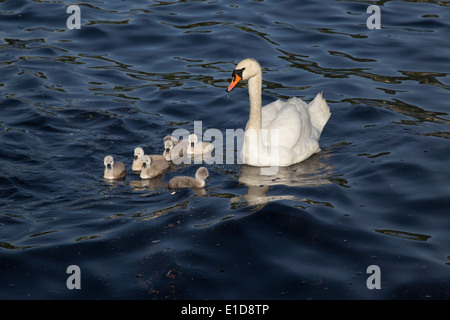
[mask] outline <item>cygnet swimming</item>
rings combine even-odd
[[[172,148],[179,143],[179,140],[176,138],[170,135],[166,136],[165,136],[163,140],[164,144],[164,149],[168,149]]]
[[[142,160],[143,166],[141,171],[140,176],[143,179],[150,179],[158,176],[168,171],[169,167],[169,162],[164,159],[162,160],[154,160],[148,155],[143,155]]]
[[[188,146],[188,144],[187,140],[181,140],[181,141],[174,137],[169,135],[164,138],[164,150],[163,154],[164,156],[167,161],[180,162],[183,158],[186,153],[186,150]]]
[[[189,135],[188,140],[189,145],[187,149],[187,154],[206,154],[210,152],[214,149],[214,145],[212,143],[200,141],[199,143],[197,135],[195,133]]]
[[[174,189],[191,188],[195,189],[199,188],[203,188],[205,185],[205,179],[209,179],[209,173],[206,167],[201,167],[196,171],[195,178],[190,177],[186,176],[177,176],[170,179],[168,186],[169,189]]]
[[[140,172],[142,169],[142,158],[144,155],[144,150],[140,147],[136,147],[134,150],[134,158],[132,166],[132,170],[136,172]]]
[[[107,179],[120,179],[126,176],[125,166],[123,162],[117,162],[115,163],[113,158],[110,154],[104,158],[105,171],[104,169],[104,178]]]
[[[141,147],[137,147],[134,151],[134,158],[132,166],[132,170],[137,173],[140,173],[142,169],[143,165],[142,159],[145,154],[143,149]],[[163,155],[150,155],[152,161],[165,160],[167,158]]]

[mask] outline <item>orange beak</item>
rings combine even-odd
[[[242,77],[237,74],[235,74],[234,73],[233,78],[230,84],[226,90],[228,93],[232,91],[242,78]]]

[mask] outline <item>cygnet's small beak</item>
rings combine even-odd
[[[134,160],[137,160],[138,158],[138,156],[136,154],[134,157]]]
[[[107,165],[107,169],[110,170],[111,169],[111,165],[109,162]]]
[[[208,177],[207,175],[206,180],[210,181],[211,180],[209,175]]]
[[[145,167],[146,169],[146,165],[147,165],[145,161],[142,165],[144,169]]]
[[[240,81],[242,80],[242,77],[234,72],[232,80],[230,84],[226,89],[227,93],[231,92],[239,82]]]
[[[170,151],[170,148],[166,148],[165,151],[167,153],[171,152]]]

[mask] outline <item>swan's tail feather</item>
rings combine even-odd
[[[325,125],[329,119],[331,115],[330,110],[326,101],[322,96],[322,91],[316,95],[316,96],[308,105],[308,111],[310,115],[312,125],[316,129],[319,137]]]

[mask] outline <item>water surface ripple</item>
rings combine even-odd
[[[366,28],[368,1],[271,1],[91,1],[80,3],[81,29],[69,30],[66,25],[68,1],[0,1],[0,299],[431,299],[450,298],[449,184],[449,160],[450,20],[449,1],[380,1],[381,29]],[[200,164],[181,166],[157,181],[147,184],[131,173],[132,152],[137,145],[154,154],[163,152],[162,138],[176,129],[194,130],[194,121],[202,121],[202,131],[212,128],[221,130],[244,128],[248,115],[248,96],[245,83],[228,95],[224,92],[236,63],[247,57],[257,58],[263,67],[263,103],[295,96],[309,101],[322,90],[333,114],[320,137],[321,152],[301,164],[281,169],[276,177],[262,178],[253,168],[235,164],[207,164],[211,177],[202,196],[188,189],[172,194],[164,185],[174,174],[193,175]],[[125,163],[130,172],[124,181],[109,184],[103,180],[103,157],[110,153]],[[73,264],[81,267],[82,290],[68,290],[66,268]],[[366,269],[373,264],[381,269],[381,289],[368,290]]]

